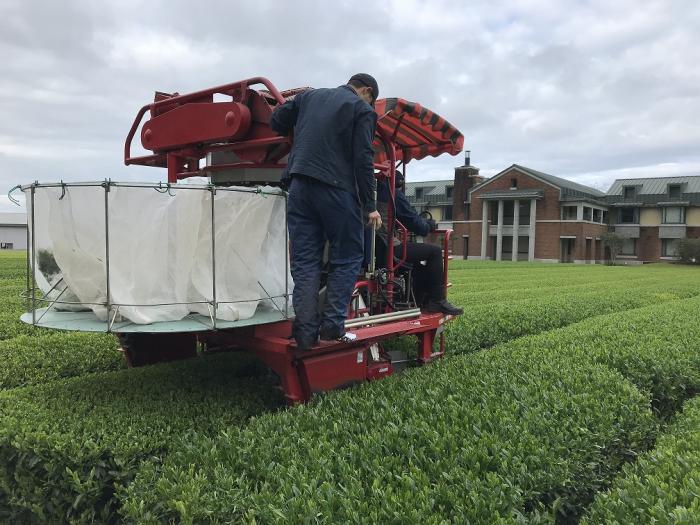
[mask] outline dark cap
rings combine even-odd
[[[354,75],[349,79],[348,84],[352,81],[358,82],[364,86],[372,88],[372,93],[375,100],[378,98],[379,90],[377,82],[371,75],[364,73],[359,73]]]

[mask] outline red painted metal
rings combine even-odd
[[[290,139],[275,134],[269,127],[269,119],[274,107],[307,88],[301,88],[280,92],[267,78],[255,77],[184,95],[156,93],[153,102],[140,108],[126,138],[124,149],[124,163],[167,168],[169,183],[213,171],[240,167],[253,168],[282,168],[291,146]],[[401,335],[415,335],[418,340],[418,364],[424,364],[443,356],[445,351],[443,327],[452,317],[436,313],[422,313],[415,318],[394,320],[349,330],[357,336],[353,342],[323,342],[308,351],[300,351],[291,337],[291,321],[287,320],[269,324],[206,332],[196,337],[211,350],[243,349],[254,353],[279,376],[281,387],[289,404],[307,402],[314,393],[391,375],[393,371],[390,358],[382,349],[383,342]],[[403,245],[399,264],[394,264],[394,243],[389,242],[385,261],[379,265],[387,270],[388,282],[383,288],[387,298],[373,314],[393,312],[395,271],[406,259],[407,229],[394,217],[395,171],[398,159],[404,163],[430,155],[460,153],[463,136],[441,117],[417,104],[400,99],[384,99],[377,102],[378,123],[375,141],[375,167],[377,178],[388,181],[391,197],[388,209],[387,227],[390,240],[398,232]],[[359,290],[366,290],[370,296],[376,297],[379,286],[375,275],[357,282],[348,317],[357,319],[369,313],[369,308],[356,307]],[[236,152],[236,163],[200,168],[199,161],[209,153],[218,151]],[[151,151],[149,155],[131,156],[131,146],[135,135],[141,126],[142,146]],[[444,237],[444,274],[447,287],[448,252],[451,230],[438,230]],[[214,103],[214,95],[230,96],[230,101]],[[373,360],[371,348],[379,351],[379,360]],[[251,86],[263,84],[267,90],[253,90]],[[191,350],[191,340],[180,334]],[[439,337],[439,348],[434,352],[434,343]],[[142,125],[147,112],[151,117]],[[174,344],[173,351],[182,350]]]
[[[142,127],[141,138],[143,147],[157,152],[172,150],[195,143],[208,143],[240,139],[246,135],[249,130],[251,122],[251,114],[249,108],[241,103],[233,102],[226,103],[191,103],[176,107],[167,112],[152,118]],[[179,125],[184,122],[189,125]]]
[[[425,364],[444,355],[444,348],[433,353],[433,344],[438,333],[452,317],[437,313],[423,313],[416,318],[389,322],[350,330],[357,338],[351,343],[335,342],[322,342],[308,351],[298,350],[291,336],[291,321],[287,321],[216,332],[216,345],[247,349],[252,351],[278,375],[287,401],[292,404],[308,401],[315,392],[383,377],[392,373],[380,370],[391,364],[385,355],[375,362],[370,359],[369,346],[403,335],[416,335],[419,340],[418,363]],[[208,333],[199,337],[203,343],[208,344]],[[363,352],[363,363],[357,362],[359,352]]]

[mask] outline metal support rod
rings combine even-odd
[[[29,311],[31,304],[31,300],[29,296],[30,288],[30,274],[31,270],[30,265],[31,258],[30,257],[30,230],[28,226],[26,233],[26,238],[27,240],[26,245],[27,249],[26,258],[26,311]]]
[[[32,272],[32,280],[31,284],[32,294],[32,324],[36,326],[36,263],[35,240],[36,235],[35,224],[35,192],[36,186],[32,184],[31,191],[31,250]]]
[[[279,308],[275,302],[273,297],[269,294],[260,281],[258,280],[257,282],[260,287],[267,296],[268,299],[276,310],[281,314],[284,315],[284,312]]]
[[[106,288],[107,332],[111,332],[111,324],[109,321],[112,306],[111,305],[110,271],[110,261],[109,238],[109,190],[110,182],[106,180],[103,185],[105,190],[104,195],[105,227],[105,260],[106,282]]]
[[[114,315],[112,317],[110,322],[109,320],[109,316],[108,319],[109,323],[108,332],[111,331],[113,325],[118,315],[119,309],[121,307],[117,306],[115,309]]]
[[[287,216],[288,212],[288,192],[285,192],[284,196],[285,210],[284,228],[285,232],[284,258],[285,262],[285,292],[284,317],[288,318],[289,316],[288,308],[289,302],[289,255],[288,220]]]
[[[345,322],[345,329],[354,328],[369,325],[373,325],[398,320],[417,317],[421,314],[420,309],[414,309],[403,311],[393,312],[371,316],[352,319]]]
[[[66,287],[61,291],[56,299],[56,300],[51,301],[42,314],[36,321],[38,324],[41,320],[56,302],[63,294],[68,288]]]
[[[212,307],[213,307],[212,322],[213,329],[216,330],[217,299],[216,292],[216,253],[215,249],[216,245],[215,240],[215,204],[216,187],[210,184],[211,208],[211,231],[212,236],[211,240],[212,244]]]
[[[372,227],[371,247],[370,256],[370,265],[369,270],[371,275],[374,275],[376,268],[376,233],[377,235],[376,229]],[[377,191],[376,186],[372,196],[376,206],[377,198]]]

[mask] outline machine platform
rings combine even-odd
[[[107,323],[98,319],[92,311],[76,312],[59,312],[45,308],[36,310],[37,327],[71,331],[98,332],[107,332]],[[111,327],[111,332],[122,333],[170,333],[193,332],[207,332],[214,328],[210,317],[197,314],[191,314],[181,320],[161,322],[146,324],[138,324],[128,321],[114,322]],[[240,328],[249,326],[273,323],[293,318],[293,312],[290,306],[288,318],[281,311],[259,308],[251,318],[237,321],[216,320],[216,329]],[[21,316],[21,321],[32,325],[32,312],[27,312]]]

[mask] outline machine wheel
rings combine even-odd
[[[149,334],[137,333],[125,333],[117,335],[128,366],[135,367],[190,358],[197,356],[197,339],[195,334],[183,333]]]

